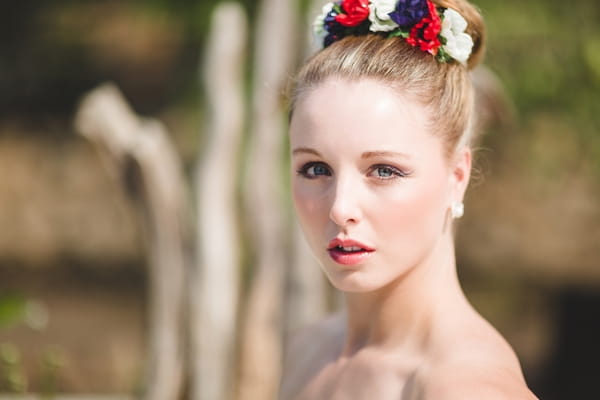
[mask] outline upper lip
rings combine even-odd
[[[337,247],[358,247],[366,251],[374,251],[374,249],[366,245],[355,240],[349,239],[334,238],[330,241],[328,246],[328,250],[331,250]]]

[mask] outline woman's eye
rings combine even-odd
[[[394,171],[389,167],[380,167],[376,169],[378,177],[387,178],[394,176]]]
[[[319,176],[331,176],[331,172],[326,164],[317,162],[313,162],[303,165],[298,171],[299,174],[307,178],[315,178]]]
[[[372,168],[372,172],[369,175],[373,176],[378,179],[386,180],[393,179],[399,177],[404,177],[408,175],[399,169],[391,166],[383,165],[377,165]]]

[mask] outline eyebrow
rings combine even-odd
[[[293,155],[300,154],[311,154],[316,156],[321,157],[320,153],[317,151],[311,148],[304,147],[301,147],[294,149],[292,153]]]
[[[389,151],[371,151],[367,152],[364,152],[361,156],[362,159],[365,159],[381,157],[389,157],[406,158],[410,158],[409,154],[404,153]]]

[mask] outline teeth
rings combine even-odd
[[[356,246],[346,247],[338,246],[338,250],[339,249],[346,252],[353,252],[360,251],[363,249],[361,248]]]

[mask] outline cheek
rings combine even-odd
[[[292,188],[293,200],[296,211],[301,224],[305,230],[311,228],[316,228],[316,225],[320,225],[323,215],[327,215],[326,210],[326,201],[321,197],[324,197],[315,191],[316,189],[302,183],[294,182]]]
[[[419,183],[413,182],[408,185],[388,194],[385,207],[381,207],[376,210],[379,232],[390,236],[417,237],[428,236],[442,231],[444,223],[445,207],[445,192],[443,184]]]

